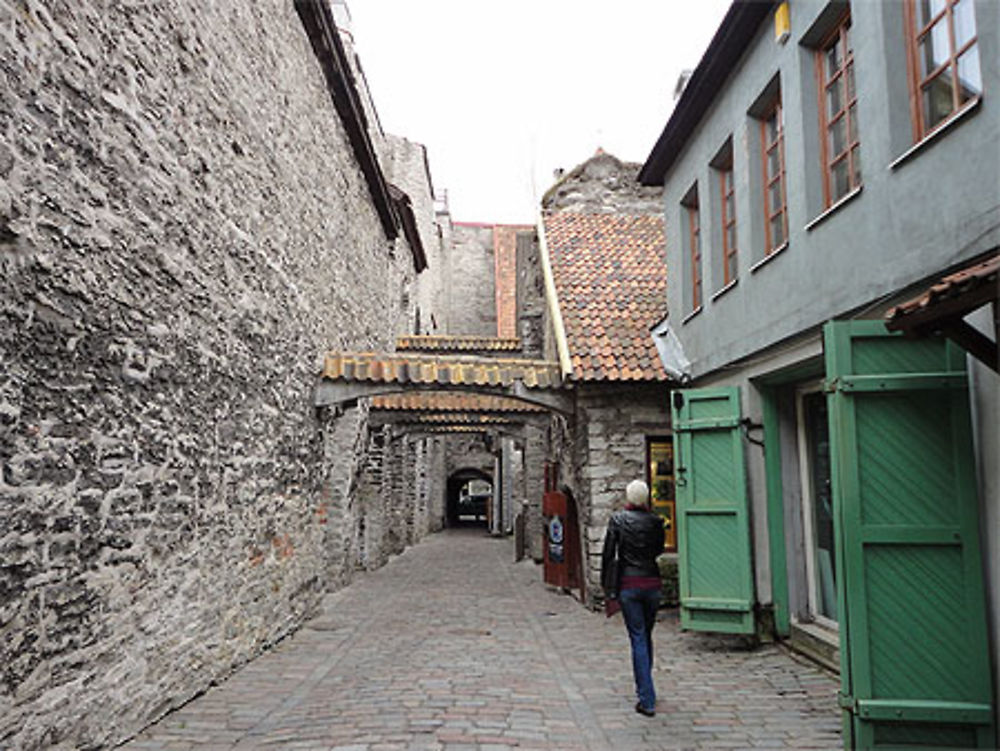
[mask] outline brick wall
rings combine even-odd
[[[311,405],[318,356],[327,349],[388,349],[400,322],[411,316],[399,291],[412,284],[412,257],[387,241],[291,0],[260,3],[207,3],[184,0],[135,3],[0,1],[0,365],[0,747],[94,748],[126,737],[289,633],[314,609],[323,588],[350,574],[362,517],[356,513],[357,466],[328,466],[328,457],[356,457],[367,440],[362,415],[317,415]]]

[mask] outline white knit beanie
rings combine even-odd
[[[646,483],[641,480],[633,480],[627,485],[625,493],[628,504],[644,506],[648,504],[649,500],[649,489]]]

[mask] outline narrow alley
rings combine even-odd
[[[835,678],[771,645],[748,650],[714,636],[680,633],[672,611],[663,611],[655,636],[657,685],[660,697],[657,717],[648,719],[635,714],[626,638],[620,615],[607,619],[543,583],[533,562],[511,563],[510,540],[485,537],[481,530],[465,529],[431,535],[380,569],[360,576],[351,586],[325,597],[321,613],[302,629],[201,696],[148,729],[123,748],[133,751],[205,749],[502,749],[836,748],[840,747]]]

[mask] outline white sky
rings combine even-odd
[[[553,182],[553,169],[570,169],[593,155],[598,146],[626,161],[645,162],[673,107],[672,91],[681,71],[695,67],[730,4],[727,0],[395,0],[349,0],[355,43],[384,130],[426,145],[435,191],[447,190],[452,217],[457,221],[533,223],[538,199]]]

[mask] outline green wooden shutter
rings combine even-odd
[[[739,423],[740,405],[738,388],[687,389],[673,392],[673,426],[674,430],[678,547],[678,562],[682,628],[701,631],[752,634],[755,630],[753,606],[754,596],[744,455]]]
[[[824,331],[835,511],[838,520],[842,679],[841,704],[844,709],[845,747],[853,748],[962,747],[996,748],[978,528],[978,515],[964,351],[941,339],[908,340],[888,333],[880,321],[829,322]]]

